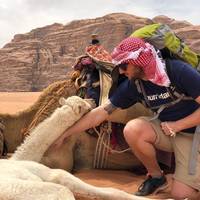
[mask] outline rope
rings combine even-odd
[[[110,146],[110,137],[112,132],[111,123],[108,122],[106,125],[109,127],[103,127],[102,129],[103,135],[105,139],[105,143],[109,146]],[[105,146],[103,144],[104,140],[103,139],[101,144],[103,147],[103,152],[102,161],[101,168],[107,168],[108,160],[109,149],[105,148]]]
[[[102,136],[103,135],[99,134],[99,137],[97,141],[95,152],[94,157],[93,168],[98,168],[99,166],[99,154],[101,146],[100,145],[100,140],[102,140]]]
[[[110,146],[110,135],[111,131],[109,134],[109,129],[105,129],[105,127],[101,126],[100,129],[100,133],[98,132],[99,133],[98,136],[99,136],[98,138],[96,147],[95,152],[93,166],[93,168],[99,168],[97,169],[102,168],[100,169],[104,168],[107,168],[108,155],[109,151],[104,145],[101,145],[106,142],[106,145]]]
[[[105,148],[109,150],[109,152],[114,153],[124,153],[131,150],[131,148],[128,148],[120,151],[112,149],[109,145],[105,143],[105,142],[101,140],[102,136],[101,130],[100,133],[94,126],[93,128],[95,132],[96,132],[99,137],[97,142],[98,146],[101,141],[102,141],[102,144],[100,145],[104,145]]]

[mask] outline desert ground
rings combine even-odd
[[[86,182],[97,186],[118,188],[130,193],[134,193],[137,189],[137,188],[145,178],[145,175],[137,175],[132,172],[124,171],[98,170],[82,170],[75,173],[75,175]],[[27,108],[33,104],[37,99],[41,93],[39,92],[33,92],[35,93],[27,92],[20,92],[14,93],[0,92],[0,113],[9,113],[13,114],[17,112],[21,111]],[[169,197],[169,191],[170,187],[167,190],[157,195],[150,196],[149,198],[156,199],[165,199]],[[167,175],[167,177],[170,183],[171,175]]]
[[[21,111],[27,108],[33,104],[37,99],[41,93],[39,92],[18,92],[14,93],[4,92],[0,92],[0,113],[8,113],[13,114],[17,112]]]

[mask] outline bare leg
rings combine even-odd
[[[200,198],[200,192],[197,192],[191,196],[190,200],[199,200]]]
[[[198,192],[194,189],[187,185],[176,180],[173,180],[172,187],[172,192],[171,190],[172,195],[175,200],[180,200],[188,198],[191,200],[199,200],[198,195],[197,197]]]
[[[161,170],[158,164],[156,157],[156,152],[154,147],[154,143],[156,139],[156,135],[153,128],[152,128],[151,124],[146,121],[142,119],[135,119],[128,122],[124,129],[124,135],[127,142],[131,148],[134,153],[147,169],[150,174],[153,175],[158,176],[156,175],[161,175]]]

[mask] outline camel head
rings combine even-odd
[[[83,99],[77,96],[71,96],[66,99],[62,97],[59,100],[60,105],[62,105],[61,109],[62,107],[63,111],[65,107],[68,108],[66,107],[71,107],[74,112],[78,115],[84,114],[91,110],[93,107],[94,109],[94,100],[90,99]]]

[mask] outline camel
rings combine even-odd
[[[89,199],[109,200],[113,199],[120,200],[141,200],[149,198],[138,197],[114,188],[102,188],[93,186],[86,183],[75,177],[70,173],[60,169],[52,169],[38,163],[42,157],[43,153],[47,150],[54,140],[62,134],[64,130],[65,130],[71,126],[87,112],[91,109],[91,105],[87,101],[73,95],[66,100],[62,99],[61,103],[62,107],[56,109],[51,116],[46,119],[33,129],[30,135],[26,137],[25,141],[17,149],[10,159],[1,159],[0,162],[1,169],[0,174],[0,196],[1,200],[10,200],[8,199],[19,200],[34,199],[41,200],[45,199],[52,200],[75,200],[74,196],[85,197]],[[49,135],[49,130],[53,129],[53,134]]]
[[[3,133],[4,127],[3,123],[0,121],[0,155],[3,155],[4,153],[4,137]]]
[[[77,96],[71,96],[66,100],[62,97],[59,101],[60,105],[62,105],[62,107],[57,108],[52,114],[51,116],[47,118],[37,126],[34,129],[31,133],[31,134],[26,137],[24,143],[21,144],[17,149],[10,159],[13,160],[31,160],[39,163],[43,155],[48,148],[65,130],[71,126],[86,113],[90,110],[92,109],[92,105],[88,101]],[[53,134],[49,134],[49,130],[51,130]]]
[[[73,80],[65,80],[63,81],[59,81],[47,87],[43,92],[36,103],[29,108],[25,110],[14,115],[6,114],[0,114],[0,117],[3,121],[6,128],[4,130],[4,136],[7,144],[8,152],[10,153],[14,152],[16,148],[20,145],[24,137],[22,132],[31,122],[38,111],[46,105],[51,101],[51,106],[48,107],[48,110],[44,110],[42,114],[35,125],[36,125],[42,121],[48,116],[57,108],[59,104],[59,100],[60,96],[66,97],[76,94],[76,89],[75,89]],[[89,169],[93,168],[94,155],[97,142],[97,137],[92,136],[86,132],[83,132],[78,134],[70,136],[65,144],[59,149],[53,150],[51,149],[47,150],[40,162],[52,168],[58,168],[63,169],[69,171],[73,171],[85,168]],[[135,166],[141,165],[136,157],[130,152],[126,152],[122,154],[112,153],[108,154],[108,159],[106,169],[131,169]],[[151,115],[140,103],[130,108],[132,114],[127,117],[126,111],[119,111],[120,119],[117,119],[113,116],[115,122],[120,122],[124,123],[130,119],[143,115]]]

